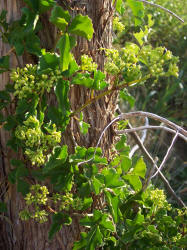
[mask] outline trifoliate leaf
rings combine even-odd
[[[52,11],[50,18],[50,22],[51,22],[55,25],[60,29],[64,32],[67,26],[69,21],[70,21],[71,17],[68,11],[63,10],[62,7],[58,6],[55,6]]]
[[[80,14],[73,19],[71,24],[68,29],[68,33],[69,32],[76,35],[85,37],[86,39],[90,40],[92,38],[94,30],[93,31],[93,27],[91,19],[87,16],[83,16]]]

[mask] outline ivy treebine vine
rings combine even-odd
[[[54,124],[49,123],[45,123],[42,128],[42,125],[36,116],[29,116],[27,120],[23,122],[23,125],[18,125],[15,131],[15,134],[16,138],[20,140],[25,154],[28,158],[31,161],[32,165],[41,166],[45,163],[47,159],[47,155],[49,152],[51,150],[61,142],[61,131],[57,131],[56,125],[53,123]]]
[[[23,68],[18,68],[12,71],[11,78],[14,83],[14,90],[13,94],[18,102],[25,105],[23,110],[16,110],[17,125],[13,127],[12,133],[25,155],[32,165],[15,160],[12,164],[16,167],[9,176],[13,183],[26,184],[25,179],[31,176],[37,184],[24,186],[20,191],[25,194],[25,209],[20,212],[20,217],[24,220],[33,219],[40,223],[46,222],[50,214],[53,213],[53,221],[49,234],[50,239],[60,230],[62,226],[71,224],[73,212],[78,212],[81,216],[80,225],[85,226],[88,230],[81,235],[80,241],[74,244],[74,249],[94,249],[105,246],[111,249],[116,248],[123,249],[124,244],[129,245],[136,249],[137,245],[145,246],[144,242],[147,238],[152,248],[152,239],[156,245],[160,246],[164,240],[178,244],[183,235],[179,225],[184,223],[185,212],[180,210],[176,221],[163,191],[150,187],[142,193],[142,179],[146,179],[146,166],[142,157],[132,161],[129,157],[129,148],[126,144],[126,139],[124,135],[116,145],[115,155],[110,162],[102,156],[101,149],[78,147],[74,147],[74,153],[69,154],[67,145],[62,140],[62,126],[66,127],[69,121],[64,118],[74,116],[71,112],[68,97],[70,84],[77,84],[98,91],[103,90],[109,86],[109,88],[89,100],[74,112],[79,112],[93,102],[114,91],[120,90],[134,84],[143,82],[148,78],[155,78],[172,75],[177,77],[178,68],[177,63],[178,59],[162,47],[154,48],[149,45],[145,45],[145,41],[152,23],[149,16],[149,23],[145,30],[135,34],[138,45],[134,43],[127,43],[123,49],[103,49],[106,54],[105,72],[99,71],[96,63],[87,55],[82,55],[80,59],[81,62],[79,66],[70,52],[76,43],[74,35],[79,35],[91,40],[93,29],[90,18],[79,15],[72,19],[68,11],[64,10],[59,6],[55,6],[51,13],[50,21],[60,29],[60,38],[55,48],[60,54],[39,51],[39,65],[26,64]],[[53,108],[49,116],[49,108],[46,103],[42,108],[43,97],[53,90],[57,97],[58,106]],[[29,113],[28,106],[33,97],[37,98],[33,112]],[[171,236],[168,232],[170,228],[167,221],[175,223]],[[122,30],[122,26],[117,19],[113,22],[115,27]],[[106,82],[106,73],[113,77],[115,81]],[[90,163],[80,167],[77,163],[86,162],[90,159],[94,159]],[[87,133],[89,127],[82,129],[83,133]],[[80,120],[83,125],[83,117],[81,113]],[[104,202],[100,201],[103,196]]]

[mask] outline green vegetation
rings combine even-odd
[[[17,55],[22,55],[25,51],[38,57],[38,63],[34,65],[26,65],[22,68],[11,69],[9,65],[9,55],[0,58],[0,67],[1,73],[9,71],[12,83],[7,85],[5,90],[0,91],[0,110],[6,108],[15,101],[16,109],[15,114],[7,117],[0,113],[0,122],[4,129],[10,132],[11,138],[6,145],[16,152],[23,152],[23,159],[11,159],[11,165],[15,168],[9,173],[8,180],[17,186],[17,191],[23,194],[25,201],[25,208],[20,211],[20,219],[25,220],[34,220],[39,223],[45,223],[51,215],[52,222],[49,232],[49,240],[65,225],[71,225],[73,216],[81,217],[79,224],[84,228],[80,240],[74,243],[74,250],[82,249],[93,250],[98,248],[107,249],[185,249],[187,240],[186,228],[187,214],[185,208],[179,209],[168,203],[164,191],[156,188],[151,184],[144,191],[143,184],[146,180],[147,167],[142,156],[129,158],[130,148],[126,141],[126,136],[122,136],[115,146],[110,160],[104,157],[100,148],[75,146],[74,153],[69,153],[68,146],[64,145],[61,137],[75,113],[79,113],[80,133],[87,134],[90,125],[84,121],[82,111],[91,103],[111,93],[119,90],[121,98],[133,106],[135,102],[134,98],[128,93],[132,90],[135,94],[139,86],[150,84],[148,88],[144,88],[149,97],[151,88],[158,88],[162,82],[166,80],[166,89],[169,83],[168,77],[175,79],[175,83],[180,84],[176,79],[181,76],[177,65],[178,59],[171,51],[160,45],[154,26],[154,13],[150,14],[149,8],[144,14],[144,5],[133,0],[126,1],[132,10],[136,25],[142,25],[143,16],[147,16],[145,26],[139,30],[135,27],[133,32],[133,39],[122,47],[117,46],[111,49],[101,48],[106,54],[105,72],[100,71],[92,58],[86,55],[82,55],[80,65],[75,59],[72,51],[75,47],[77,37],[83,37],[90,40],[94,33],[91,18],[80,14],[72,18],[68,11],[56,5],[54,0],[40,1],[25,1],[29,8],[23,7],[21,19],[10,24],[6,23],[6,13],[2,12],[0,16],[0,23],[4,41],[13,47]],[[54,49],[55,53],[41,48],[37,33],[40,28],[39,15],[51,9],[50,22],[54,24],[59,30],[60,35]],[[69,90],[72,85],[80,85],[96,93],[97,97],[93,98],[73,112],[70,108]],[[126,19],[122,16],[124,11],[122,1],[118,0],[116,4],[117,15],[114,21],[114,27],[118,32],[127,27]],[[47,95],[52,92],[55,94],[58,103],[57,107],[47,104]],[[5,203],[0,203],[0,212],[6,213]],[[138,104],[146,108],[148,104],[148,98],[143,105],[140,100]],[[123,34],[117,34],[117,43],[123,38]],[[158,41],[159,45],[150,43],[151,39]],[[30,184],[29,179],[35,180],[36,184]],[[125,127],[127,123],[122,122],[119,126]],[[164,15],[160,21],[164,20]]]

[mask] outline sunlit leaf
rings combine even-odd
[[[62,7],[58,6],[55,6],[52,11],[51,13],[50,20],[53,24],[54,24],[60,29],[64,32],[67,26],[69,21],[70,21],[71,17],[68,11],[63,10]]]
[[[62,36],[58,42],[57,47],[58,49],[59,47],[60,53],[60,68],[61,66],[62,71],[68,70],[70,62],[72,58],[70,52],[71,48],[69,35],[66,33],[63,35]]]
[[[80,14],[76,16],[75,17],[72,21],[71,25],[69,26],[68,31],[69,32],[76,35],[82,36],[89,40],[92,38],[94,30],[93,31],[93,27],[91,19],[87,16],[83,16]]]

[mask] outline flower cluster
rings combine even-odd
[[[137,45],[133,43],[126,43],[126,46],[120,50],[114,49],[105,49],[105,53],[107,58],[106,60],[105,67],[106,72],[113,75],[117,75],[121,77],[127,82],[128,82],[140,79],[144,75],[149,75],[157,79],[161,76],[167,77],[172,76],[178,77],[178,69],[177,65],[178,61],[178,57],[173,56],[170,51],[165,51],[165,47],[160,47],[154,48],[150,45],[146,45],[141,48]]]
[[[74,198],[72,193],[67,193],[63,195],[61,194],[55,193],[57,194],[53,194],[53,198],[52,196],[53,201],[55,204],[59,203],[59,210],[62,210],[69,211],[70,207],[75,210],[81,210],[83,205],[82,200],[78,197]]]
[[[20,140],[21,140],[25,149],[25,153],[34,166],[36,164],[39,166],[43,165],[46,159],[46,157],[45,153],[50,149],[57,145],[61,140],[61,132],[56,130],[56,126],[57,125],[53,124],[54,125],[48,124],[42,129],[40,123],[35,116],[30,116],[27,120],[23,122],[25,124],[21,126],[20,125],[16,128],[15,132],[15,136]],[[46,131],[46,133],[43,132]]]
[[[34,205],[35,210],[32,213],[30,212],[26,209],[22,210],[19,214],[20,218],[23,220],[33,219],[40,223],[43,223],[47,221],[47,218],[48,214],[44,209],[40,210],[40,205],[46,205],[46,204],[48,200],[48,196],[49,192],[46,186],[42,186],[38,184],[34,185],[33,184],[30,188],[30,192],[27,194],[25,198],[27,206]]]
[[[42,186],[38,184],[34,185],[33,184],[30,188],[30,192],[27,194],[25,198],[27,206],[28,205],[32,205],[30,204],[39,205],[46,205],[46,203],[48,199],[47,194],[48,196],[49,192],[46,186]]]
[[[145,65],[147,66],[151,75],[157,78],[160,76],[172,76],[178,77],[178,67],[177,65],[178,61],[178,57],[173,56],[171,52],[172,51],[166,51],[164,47],[158,47],[154,49],[149,45],[145,46],[144,46],[140,52],[139,56],[139,60]]]
[[[81,58],[81,62],[80,69],[83,71],[87,71],[92,72],[96,70],[97,70],[97,64],[93,62],[93,59],[87,55],[82,55]]]
[[[37,94],[37,95],[41,93],[45,90],[50,93],[50,90],[61,76],[61,72],[58,70],[53,71],[55,72],[50,72],[47,74],[38,74],[37,71],[37,65],[28,64],[23,68],[18,68],[15,70],[11,72],[10,76],[12,81],[14,81],[15,85],[14,86],[15,90],[14,95],[19,97],[19,99],[26,98],[30,95],[33,94]]]
[[[120,49],[122,50],[111,49],[107,49],[105,50],[107,59],[105,65],[105,69],[107,73],[114,75],[122,76],[127,82],[131,81],[135,79],[139,79],[141,76],[141,68],[139,64],[138,63],[138,57],[139,47],[135,44],[130,43],[125,46],[127,47]]]
[[[150,199],[153,203],[153,206],[158,210],[162,208],[167,208],[165,209],[170,210],[171,206],[167,201],[166,198],[166,194],[165,196],[164,191],[157,188],[154,190],[150,191]]]
[[[113,30],[118,31],[116,32],[120,32],[124,31],[125,27],[125,26],[121,21],[120,23],[119,16],[118,18],[117,16],[113,18]]]

